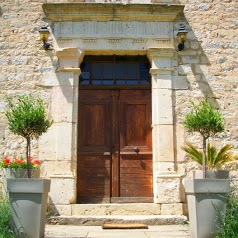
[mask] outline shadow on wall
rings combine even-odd
[[[59,216],[60,214],[58,210],[54,204],[51,198],[50,197],[49,195],[49,203],[46,216],[46,224],[54,224],[54,218],[52,217],[56,216]]]

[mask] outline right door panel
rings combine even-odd
[[[119,109],[120,116],[120,196],[122,200],[135,201],[143,201],[141,202],[152,201],[152,195],[153,197],[152,188],[152,146],[151,123],[151,90],[120,90],[120,111]]]

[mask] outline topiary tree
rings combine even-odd
[[[220,111],[216,109],[209,103],[207,98],[201,101],[198,105],[195,105],[192,101],[192,107],[193,105],[192,111],[186,114],[185,116],[185,120],[183,124],[186,129],[190,132],[196,132],[200,133],[203,139],[203,161],[202,165],[203,169],[203,178],[206,178],[206,159],[207,143],[207,139],[212,136],[213,136],[218,133],[224,131],[224,120],[222,115]]]
[[[26,152],[27,168],[27,172],[28,178],[31,178],[30,157],[31,159],[31,139],[35,138],[37,139],[44,133],[48,130],[51,125],[52,125],[53,121],[48,119],[46,114],[46,110],[43,102],[40,98],[34,99],[32,95],[24,95],[18,97],[16,103],[11,96],[7,98],[9,109],[5,114],[8,120],[8,126],[10,131],[17,135],[19,135],[25,138],[27,143],[26,144]]]

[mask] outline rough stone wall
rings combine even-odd
[[[188,40],[185,44],[186,50],[179,52],[179,62],[178,71],[179,75],[186,75],[189,86],[189,90],[175,92],[176,110],[176,121],[180,126],[184,119],[184,115],[190,107],[189,100],[198,101],[201,97],[208,96],[213,105],[220,109],[225,118],[225,132],[219,134],[211,140],[215,145],[220,146],[229,143],[233,145],[236,152],[238,145],[237,136],[238,138],[238,124],[237,120],[238,114],[237,108],[238,76],[237,58],[238,54],[238,23],[237,19],[238,15],[238,0],[207,0],[205,1],[180,1],[185,4],[184,17],[187,22],[187,26],[190,30],[188,34]],[[186,139],[192,142],[198,142],[201,146],[201,141],[199,135],[185,135],[182,140]],[[184,158],[182,151],[178,148],[178,158]],[[190,169],[188,164],[187,170]]]
[[[57,59],[55,63],[53,53],[43,50],[42,43],[39,39],[39,35],[38,30],[41,25],[46,23],[43,20],[43,14],[41,4],[45,1],[33,1],[31,0],[17,1],[2,0],[0,3],[0,26],[1,30],[0,37],[0,106],[0,157],[1,159],[4,155],[13,156],[25,155],[25,149],[26,143],[24,139],[14,135],[7,130],[7,122],[4,113],[7,108],[6,96],[22,95],[20,94],[30,93],[35,96],[40,96],[49,108],[50,110],[51,92],[50,88],[42,87],[41,82],[43,73],[48,72],[54,72]],[[34,140],[32,143],[32,156],[37,159],[38,156],[38,142]]]
[[[173,95],[174,101],[174,114],[177,127],[177,155],[178,167],[181,172],[185,172],[184,162],[185,158],[180,146],[185,139],[199,143],[200,139],[197,135],[186,135],[181,124],[184,118],[184,115],[190,107],[189,100],[196,100],[207,94],[215,105],[221,109],[226,121],[226,132],[220,134],[214,141],[218,144],[231,143],[236,150],[238,146],[237,135],[238,137],[238,98],[237,94],[238,90],[238,69],[237,65],[238,53],[238,0],[151,0],[139,0],[135,1],[131,0],[99,1],[94,2],[126,3],[128,4],[133,3],[180,4],[185,5],[184,15],[177,19],[176,25],[186,22],[186,26],[189,31],[188,36],[188,40],[185,44],[185,50],[178,53],[178,61],[177,70],[179,75],[187,77],[189,88],[188,90],[175,90]],[[30,93],[41,96],[49,106],[52,101],[52,92],[50,87],[44,87],[42,83],[43,74],[54,72],[58,63],[57,58],[52,51],[45,51],[39,38],[38,33],[38,28],[43,25],[48,24],[45,19],[41,7],[42,3],[49,2],[66,2],[83,2],[85,1],[49,0],[0,0],[0,25],[1,29],[0,38],[0,121],[0,156],[9,155],[25,153],[25,143],[23,139],[10,134],[6,128],[6,119],[4,115],[6,108],[5,96],[10,95],[18,95],[24,93]],[[33,141],[33,157],[38,157],[37,141]]]
[[[5,98],[7,96],[19,95],[25,93],[30,93],[42,97],[46,103],[49,103],[51,99],[51,91],[46,88],[42,88],[40,82],[42,77],[42,73],[54,70],[54,62],[52,62],[52,57],[43,50],[38,35],[38,27],[43,24],[42,16],[41,3],[44,1],[0,1],[0,25],[1,29],[0,42],[0,89],[1,87],[0,96],[0,156],[6,155],[25,154],[25,144],[24,139],[14,136],[6,130],[6,119],[4,112],[7,106]],[[32,145],[33,149],[33,156],[37,156],[37,142],[34,141]]]

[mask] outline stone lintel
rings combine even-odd
[[[53,21],[57,22],[64,21],[138,21],[152,21],[156,22],[163,21],[167,21],[171,22],[175,20],[179,14],[183,12],[185,6],[178,4],[179,5],[157,4],[125,4],[103,3],[77,3],[43,3],[42,7],[47,19]]]

